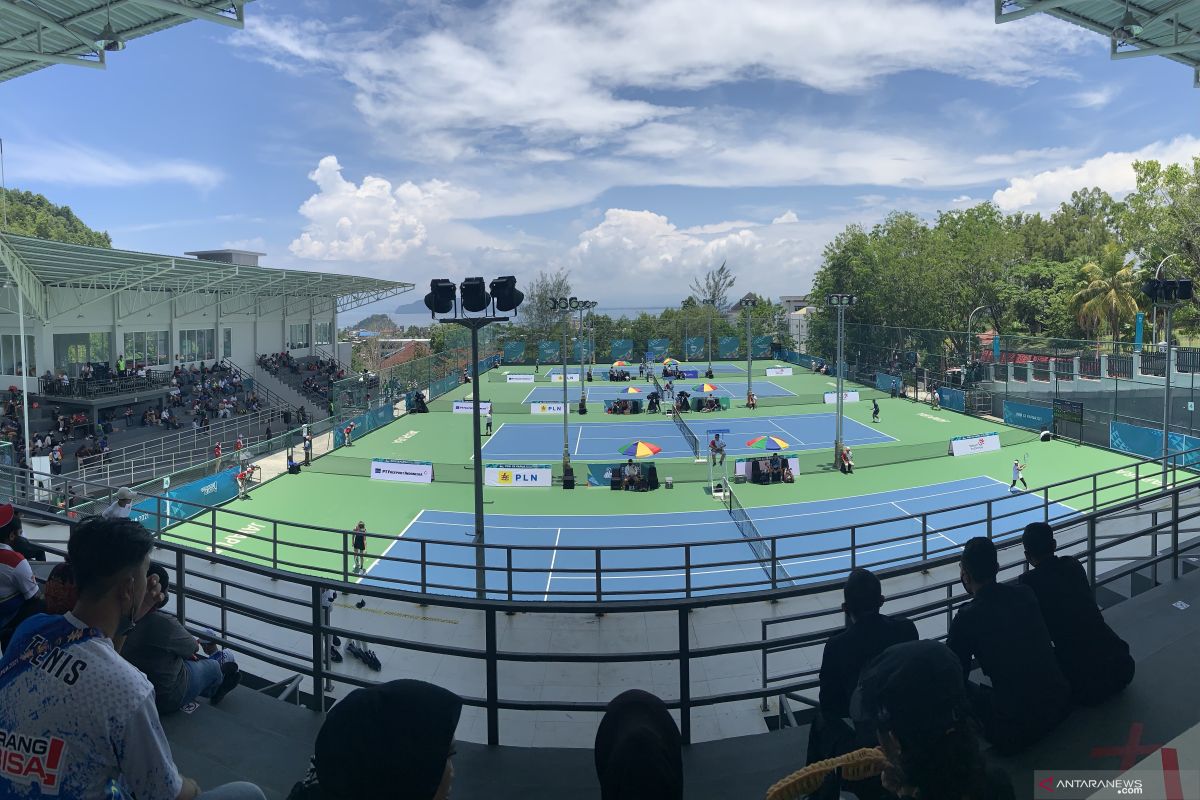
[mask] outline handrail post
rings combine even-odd
[[[216,518],[216,509],[215,507],[210,510],[211,554],[217,555],[216,538],[217,525]],[[216,563],[214,560],[209,563]]]
[[[679,680],[680,716],[680,728],[682,744],[691,745],[691,735],[690,712],[691,708],[690,695],[690,643],[687,608],[680,608],[677,613],[678,623]]]
[[[602,584],[601,580],[602,572],[602,561],[601,550],[598,546],[594,551],[595,590],[595,598],[597,602],[602,602]]]
[[[770,560],[771,571],[770,582],[772,590],[778,589],[778,581],[779,563],[777,555],[777,538],[772,536],[770,540],[771,552],[771,562]]]
[[[507,568],[506,570],[507,592],[507,598],[510,603],[513,599],[513,552],[511,546],[507,545],[505,547]]]
[[[343,539],[342,554],[342,580],[349,583],[349,534],[343,530],[341,538]]]
[[[329,653],[324,630],[325,623],[323,606],[321,600],[322,591],[319,585],[313,584],[311,588],[311,607],[313,628],[312,632],[313,680],[312,700],[310,707],[315,711],[324,712],[324,690],[326,663]]]
[[[1092,512],[1096,511],[1098,508],[1098,491],[1097,480],[1098,476],[1097,473],[1092,473]]]
[[[856,526],[851,524],[850,529],[850,566],[851,570],[855,569],[857,565],[857,539]]]
[[[1088,518],[1087,529],[1087,555],[1089,579],[1089,583],[1094,593],[1096,585],[1096,566],[1097,560],[1096,547],[1097,543],[1096,534],[1096,518],[1093,516]]]
[[[684,581],[685,597],[690,598],[692,595],[692,566],[691,543],[684,543]]]
[[[1049,500],[1049,486],[1043,488],[1043,496],[1044,522],[1049,523],[1050,519],[1049,510],[1050,501]]]
[[[427,593],[427,541],[421,538],[420,543],[420,571],[421,593]]]
[[[276,571],[278,568],[278,520],[272,520],[272,566]],[[273,576],[272,576],[271,580],[273,581],[277,579]]]
[[[1171,498],[1171,511],[1172,515],[1171,536],[1171,550],[1172,578],[1176,580],[1179,578],[1179,489],[1175,488]]]
[[[499,746],[499,723],[498,688],[496,610],[488,607],[485,611],[486,682],[487,720],[487,740],[489,746]]]
[[[993,501],[990,499],[986,501],[986,535],[989,540],[992,540],[994,535],[993,528]]]
[[[921,516],[922,561],[927,560],[928,556],[928,521],[926,513],[922,513]]]
[[[953,585],[946,585],[946,631],[949,632],[953,618]]]
[[[185,622],[186,616],[186,588],[187,584],[185,576],[185,558],[184,551],[181,549],[176,551],[175,566],[175,580],[176,614],[178,619],[181,623]]]

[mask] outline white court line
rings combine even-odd
[[[544,601],[548,601],[549,590],[553,577],[553,573],[562,529],[560,527],[557,531],[552,556],[547,575],[546,587],[544,597]]]
[[[577,428],[577,435],[576,444],[574,450],[574,455],[578,455],[580,446],[582,441],[583,426],[579,425]]]
[[[794,438],[796,443],[802,445],[807,445],[807,442],[801,440],[793,433],[784,428],[775,421],[775,418],[768,418],[768,421],[787,436],[791,438]]]
[[[393,540],[379,557],[375,558],[362,574],[355,579],[355,583],[361,583],[370,573],[373,568],[388,555],[397,542],[405,535],[412,526],[424,513],[426,509],[421,509],[418,513]]]
[[[958,547],[960,545],[949,537],[942,533],[937,528],[928,525],[928,521],[926,517],[927,532],[946,540],[954,547]],[[896,502],[890,503],[905,515],[915,519],[918,515],[905,509]]]

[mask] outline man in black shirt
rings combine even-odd
[[[1128,646],[1106,623],[1096,604],[1084,569],[1076,559],[1069,556],[1054,556],[1056,545],[1051,526],[1045,523],[1033,523],[1025,527],[1022,539],[1026,558],[1032,569],[1021,576],[1018,581],[1035,591],[1060,667],[1071,686],[1073,701],[1083,705],[1095,705],[1125,688],[1133,678],[1135,665]]]
[[[851,696],[857,686],[861,669],[891,645],[919,639],[916,627],[910,620],[880,614],[884,600],[879,579],[867,569],[857,567],[849,574],[844,589],[843,609],[847,617],[847,627],[828,641],[824,648],[820,672],[819,709],[810,732],[807,756],[809,763],[849,752],[857,747],[855,732],[844,720],[849,717]],[[829,796],[836,797],[836,782]],[[865,742],[866,747],[875,744],[872,740]],[[858,792],[861,798],[866,792]]]
[[[990,687],[967,682],[972,708],[982,725],[985,737],[1001,755],[1019,752],[1040,739],[1066,716],[1070,702],[1070,688],[1059,667],[1034,592],[1025,586],[996,583],[999,565],[994,544],[985,537],[974,537],[965,544],[960,563],[961,582],[973,599],[959,609],[951,624],[947,643],[960,660],[965,678],[970,674],[973,656],[991,682]]]

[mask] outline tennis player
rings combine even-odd
[[[1018,460],[1014,460],[1012,468],[1012,482],[1010,486],[1010,491],[1015,489],[1018,481],[1022,484],[1023,488],[1027,490],[1029,488],[1023,476],[1023,471],[1027,467]]]
[[[491,406],[489,404],[486,414],[486,426],[485,435],[491,436],[493,429],[493,419]]]
[[[353,530],[353,540],[352,544],[354,552],[354,572],[361,573],[365,572],[365,556],[366,544],[365,535],[366,531],[364,522],[360,520]]]
[[[872,399],[872,423],[879,423],[880,409],[876,399]]]
[[[350,422],[343,430],[346,447],[352,446],[352,433],[356,426],[354,422]]]

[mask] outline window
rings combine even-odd
[[[223,328],[223,343],[222,352],[223,358],[232,358],[232,328]]]
[[[170,362],[170,350],[169,331],[147,331],[145,332],[126,332],[123,336],[124,344],[123,353],[127,362],[131,364],[164,365]]]
[[[185,330],[179,330],[179,354],[182,362],[193,362],[205,360],[215,360],[216,345],[215,338],[215,330],[211,329]]]
[[[78,367],[88,363],[112,363],[112,332],[86,332],[84,333],[67,333],[54,335],[54,369],[66,371],[69,375],[78,375]]]
[[[19,335],[4,334],[0,336],[0,374],[20,374],[19,366],[23,364]],[[26,335],[26,353],[30,367],[35,367],[37,363],[35,356],[34,336]],[[31,374],[28,369],[25,374]]]
[[[287,349],[306,348],[310,346],[309,335],[309,325],[306,323],[302,324],[290,324],[288,327],[288,338]]]
[[[332,343],[331,339],[332,323],[324,322],[315,323],[315,345],[328,345]]]

